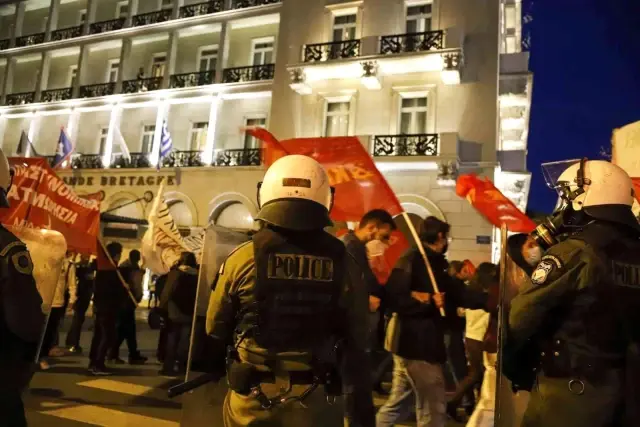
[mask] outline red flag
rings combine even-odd
[[[536,224],[517,208],[514,203],[502,194],[488,179],[482,180],[476,176],[472,175],[463,175],[458,178],[456,186],[456,192],[458,196],[466,198],[476,210],[484,216],[493,226],[500,227],[504,222],[510,232],[528,233],[535,229]]]
[[[106,248],[102,246],[101,242],[98,239],[97,244],[97,259],[96,257],[97,265],[97,270],[102,271],[106,271],[115,270],[116,266],[111,262],[106,252]]]
[[[246,132],[258,139],[262,141],[262,145],[263,163],[268,167],[280,158],[289,154],[297,154],[295,153],[288,153],[276,138],[264,128],[255,127],[257,128],[252,128],[246,129]]]
[[[0,222],[6,225],[56,230],[64,235],[69,250],[79,253],[97,254],[96,240],[100,230],[100,205],[98,201],[85,199],[76,195],[49,166],[45,158],[10,158],[9,162],[15,171],[13,184],[7,196],[11,205],[10,209],[3,210],[0,214]]]
[[[632,178],[633,185],[635,190],[635,195],[636,199],[640,204],[640,178]]]

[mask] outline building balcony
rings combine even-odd
[[[275,68],[275,64],[266,64],[262,65],[250,66],[244,67],[228,68],[223,71],[222,83],[235,83],[253,81],[270,80],[274,78]]]
[[[172,9],[166,9],[138,15],[133,17],[132,26],[141,26],[154,24],[164,22],[171,20],[172,16]]]
[[[109,32],[119,30],[123,28],[125,23],[125,18],[118,18],[111,20],[103,21],[90,24],[89,31],[90,34],[97,34]]]
[[[383,55],[416,52],[422,52],[436,50],[442,50],[444,47],[444,31],[440,30],[436,31],[428,31],[426,32],[384,36],[380,37],[380,48],[379,53]]]
[[[260,166],[262,162],[262,149],[227,149],[225,150],[217,150],[214,154],[212,166]]]
[[[127,94],[131,93],[135,93],[152,91],[161,89],[163,78],[161,77],[150,77],[152,78],[136,79],[123,81],[123,93]]]
[[[72,98],[72,90],[74,90],[70,87],[68,88],[64,88],[48,90],[42,91],[41,98],[41,102],[55,102],[64,101]]]
[[[45,39],[45,32],[23,36],[16,38],[16,47],[24,47],[31,46],[43,43]]]
[[[21,92],[23,93],[7,94],[6,99],[6,105],[13,106],[17,106],[21,105],[30,104],[34,102],[35,98],[35,92]]]
[[[110,167],[113,168],[150,168],[151,164],[148,157],[150,153],[130,153],[130,159],[125,158],[125,156],[121,155],[114,155]]]
[[[439,151],[438,148],[439,138],[439,134],[410,134],[408,135],[377,135],[373,137],[372,155],[375,157],[404,156],[410,157],[419,156],[437,156]]]
[[[201,16],[214,13],[220,12],[224,10],[224,0],[215,0],[201,3],[184,6],[180,8],[179,15],[180,18],[188,18],[197,16]]]
[[[74,169],[103,169],[102,158],[103,156],[99,154],[92,154],[88,155],[84,154],[76,154],[72,156],[71,167]]]
[[[324,43],[308,44],[303,47],[303,62],[322,62],[341,59],[354,58],[360,56],[360,40],[346,40],[344,41],[340,41]]]
[[[82,36],[83,26],[81,25],[78,26],[72,27],[56,30],[51,33],[51,41],[60,41],[74,38]]]
[[[163,159],[162,166],[165,167],[200,167],[205,165],[202,159],[202,151],[172,151],[169,155]]]
[[[170,88],[184,88],[201,86],[208,85],[215,83],[215,70],[210,70],[208,71],[197,72],[172,75],[170,78]]]
[[[115,94],[115,83],[110,83],[97,84],[81,86],[79,90],[79,97],[84,98],[101,97]]]
[[[9,48],[10,40],[8,39],[2,39],[4,40],[0,40],[0,50],[5,50]]]
[[[231,9],[239,9],[253,7],[262,6],[272,4],[280,3],[282,0],[232,0],[231,5]]]

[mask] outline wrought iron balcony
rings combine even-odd
[[[374,137],[373,151],[372,155],[375,157],[379,156],[383,157],[390,156],[437,156],[438,148],[439,134],[407,134],[405,135],[383,135]]]
[[[60,41],[78,37],[82,36],[83,25],[61,29],[56,30],[51,33],[51,41]]]
[[[43,43],[45,38],[45,32],[24,36],[18,37],[16,40],[16,47],[25,47]]]
[[[15,106],[33,103],[35,98],[35,92],[22,92],[24,93],[7,94],[6,99],[6,104],[10,106]]]
[[[125,18],[119,18],[111,20],[103,21],[90,24],[89,33],[92,34],[96,34],[119,30],[123,28],[126,20]]]
[[[103,167],[102,158],[103,156],[99,154],[80,154],[76,156],[72,155],[71,167],[74,169],[102,169]]]
[[[10,40],[8,39],[2,39],[4,40],[0,40],[0,50],[5,50],[9,48]]]
[[[201,3],[189,5],[181,7],[179,13],[180,18],[186,18],[205,15],[220,12],[224,10],[224,0],[215,0],[211,1]]]
[[[115,90],[115,83],[111,82],[112,83],[108,83],[89,85],[81,86],[79,92],[79,97],[82,98],[100,97],[114,94]]]
[[[162,163],[163,167],[199,167],[204,166],[204,162],[202,160],[202,151],[172,151],[168,156],[164,158]]]
[[[67,100],[72,98],[72,92],[73,88],[69,87],[70,88],[64,88],[48,90],[43,91],[41,97],[41,102],[55,102]]]
[[[112,162],[110,166],[112,168],[150,168],[151,164],[149,158],[150,153],[130,153],[131,160],[126,158],[121,154],[113,156]]]
[[[215,153],[212,165],[215,166],[260,166],[262,158],[262,149],[228,149],[218,151]]]
[[[231,7],[233,9],[238,9],[252,7],[260,6],[279,3],[282,1],[280,0],[232,0]]]
[[[137,15],[133,17],[133,26],[141,26],[159,23],[164,22],[171,20],[172,16],[172,9],[164,9],[158,11]]]
[[[252,81],[269,80],[274,79],[275,68],[275,64],[264,64],[264,65],[230,68],[224,70],[222,81],[224,83],[232,83]]]
[[[444,48],[444,32],[441,30],[416,33],[412,33],[397,35],[382,36],[380,39],[380,54],[392,54],[429,51],[434,50],[440,50]]]
[[[358,57],[360,53],[360,40],[345,40],[326,43],[309,44],[304,46],[303,62],[322,62],[330,60],[344,59]]]
[[[174,75],[170,76],[170,88],[183,88],[200,86],[213,84],[215,81],[215,70],[209,70],[207,71],[197,72]]]
[[[132,93],[152,91],[157,90],[161,88],[163,77],[152,77],[150,78],[138,79],[123,81],[123,93]]]

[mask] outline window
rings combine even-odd
[[[351,14],[349,15],[335,16],[333,26],[333,41],[355,40],[356,36],[356,28],[357,14]]]
[[[129,6],[128,1],[122,1],[117,3],[116,8],[116,19],[121,18],[127,18],[127,17],[129,13]]]
[[[208,71],[216,69],[217,58],[218,52],[218,45],[212,46],[204,46],[199,49],[198,54],[198,71],[201,72]]]
[[[326,109],[324,136],[328,137],[335,136],[347,136],[349,132],[350,102],[348,100],[343,102],[328,102]]]
[[[191,126],[189,137],[191,151],[203,151],[206,145],[206,141],[208,126],[208,122],[194,122]]]
[[[85,9],[83,9],[78,12],[77,25],[82,25],[86,22],[87,14],[87,10]]]
[[[427,116],[428,112],[427,107],[427,97],[418,97],[414,98],[401,98],[400,119],[400,134],[422,134],[427,133]]]
[[[518,44],[518,10],[515,4],[506,4],[504,7],[504,30],[503,53],[515,53],[519,51]]]
[[[141,153],[150,153],[152,149],[155,132],[155,125],[144,125],[142,129],[141,142]]]
[[[150,77],[163,77],[165,72],[166,66],[166,53],[159,53],[154,55],[152,59]]]
[[[245,118],[245,127],[260,127],[264,128],[266,125],[266,118],[262,117],[258,118]],[[244,149],[252,149],[259,148],[259,144],[257,140],[252,136],[246,133],[245,132],[244,139]]]
[[[432,20],[432,4],[426,4],[411,6],[407,7],[406,32],[409,34],[426,32],[431,30]]]
[[[108,128],[101,128],[99,131],[98,135],[99,149],[99,154],[102,155],[104,154],[107,142]]]
[[[73,65],[69,67],[66,86],[67,88],[72,87],[70,88],[74,87],[77,79],[77,65]]]
[[[164,10],[165,9],[173,9],[173,0],[161,0],[160,3],[160,8]]]
[[[119,59],[111,59],[108,63],[107,74],[107,78],[106,78],[108,83],[113,83],[117,82],[118,78],[120,61]]]
[[[254,39],[252,42],[252,65],[259,65],[270,64],[274,63],[273,58],[274,42],[273,38],[267,38],[263,39]]]

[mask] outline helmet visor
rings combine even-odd
[[[557,191],[563,188],[568,183],[559,183],[558,181],[563,172],[568,168],[576,164],[580,163],[581,159],[571,159],[573,160],[568,160],[553,162],[544,163],[541,165],[543,176],[548,187]]]

